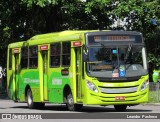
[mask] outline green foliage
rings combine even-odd
[[[156,67],[157,66],[160,66],[160,55],[156,56],[154,54],[150,53],[148,55],[148,62],[150,63],[154,63]]]
[[[32,7],[33,4],[35,4],[41,7],[45,7],[47,5],[51,4],[55,5],[59,3],[57,2],[60,0],[22,0],[21,1],[23,4],[27,4],[28,7]]]
[[[144,3],[144,0],[85,0],[87,1],[79,0],[7,0],[7,3],[5,0],[1,0],[0,5],[1,10],[0,13],[0,47],[1,51],[6,50],[7,45],[12,42],[15,42],[28,39],[34,35],[41,33],[45,33],[65,30],[72,29],[111,29],[134,30],[139,31],[144,34],[148,55],[148,61],[153,65],[159,65],[160,59],[160,25],[159,26],[160,20],[160,0],[146,0]],[[125,21],[124,25],[119,25],[116,27],[111,26],[118,20]],[[156,24],[150,21],[152,20],[156,20]],[[0,53],[1,57],[5,57],[5,55]]]

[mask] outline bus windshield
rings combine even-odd
[[[146,63],[144,64],[145,61],[143,61],[145,56],[143,56],[143,50],[141,49],[145,48],[143,46],[133,45],[123,45],[125,46],[119,45],[115,45],[117,46],[90,46],[88,47],[88,51],[89,59],[87,63],[87,69],[88,75],[92,76],[93,77],[133,77],[145,75],[148,73],[146,68],[145,70],[145,67]]]

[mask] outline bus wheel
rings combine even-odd
[[[26,101],[27,100],[28,107],[31,109],[35,108],[35,103],[33,101],[32,92],[29,88],[27,91]]]
[[[74,104],[73,97],[71,93],[70,93],[65,97],[67,97],[66,100],[67,98],[67,103],[66,103],[68,110],[72,111],[76,111],[81,109],[83,106],[83,104]]]
[[[127,106],[128,105],[114,105],[114,107],[116,111],[120,111],[121,112],[126,110]]]

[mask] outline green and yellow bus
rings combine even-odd
[[[100,105],[104,106],[109,105],[114,105],[115,110],[120,111],[124,111],[129,106],[140,104],[148,101],[149,84],[148,77],[146,54],[145,47],[142,34],[140,32],[132,31],[112,31],[106,30],[102,31],[94,30],[87,30],[83,31],[65,31],[47,34],[37,35],[26,41],[9,44],[7,56],[7,89],[9,97],[16,102],[27,102],[29,108],[41,108],[45,106],[45,103],[49,103],[66,104],[69,110],[71,111],[80,109],[83,105]]]

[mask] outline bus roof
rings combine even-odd
[[[95,32],[100,30],[66,30],[68,31],[56,32],[52,33],[44,34],[37,35],[33,37],[27,41],[29,44],[30,45],[41,44],[45,44],[55,42],[65,41],[69,41],[80,40],[80,35],[82,34],[83,37],[84,33],[91,32]]]
[[[65,30],[67,31],[56,32],[45,34],[40,34],[32,37],[30,40],[44,39],[49,38],[56,37],[54,38],[64,36],[69,36],[77,34],[82,34],[83,33],[90,32],[99,31],[97,30]]]
[[[121,34],[119,33],[123,34],[121,33],[125,34],[124,33],[130,34],[128,33],[133,34],[139,34],[139,32],[133,31],[120,31],[104,30],[65,30],[67,31],[55,32],[51,33],[43,34],[36,35],[29,39],[29,40],[21,42],[17,42],[10,44],[9,43],[9,48],[13,48],[20,47],[27,44],[28,43],[29,45],[44,44],[55,42],[65,41],[69,41],[80,40],[80,35],[84,36],[84,34],[88,32],[88,33],[93,34],[98,33],[96,32],[101,33],[106,33],[104,32],[115,34],[117,33]],[[92,32],[94,33],[89,33]]]
[[[26,41],[21,41],[23,42],[18,42],[12,43],[8,45],[8,48],[16,48],[24,46],[25,42]]]

